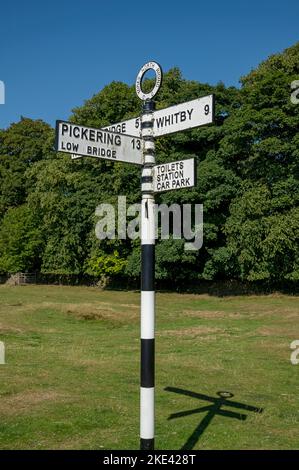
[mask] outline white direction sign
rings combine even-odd
[[[167,108],[160,110],[154,112],[154,136],[156,137],[192,128],[201,126],[212,123],[214,119],[214,104],[213,95],[210,95]]]
[[[119,161],[142,165],[142,150],[141,139],[131,136],[113,133],[102,129],[98,129],[87,127],[64,121],[56,121],[56,141],[55,146],[57,151],[59,151],[73,154],[73,158],[78,158],[85,156],[107,159],[111,161]]]
[[[196,169],[195,158],[178,161],[157,165],[153,167],[154,175],[153,173],[154,192],[161,192],[170,190],[187,188],[195,186],[196,182]]]
[[[154,137],[157,137],[213,123],[214,121],[214,95],[209,95],[187,102],[181,104],[168,107],[161,110],[154,111],[154,122],[153,133]],[[140,118],[134,118],[129,120],[117,123],[113,125],[103,128],[112,132],[116,132],[130,135],[140,137]]]

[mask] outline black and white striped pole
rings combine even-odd
[[[139,98],[143,100],[141,120],[141,136],[143,143],[143,164],[141,180],[142,203],[141,208],[141,372],[140,395],[140,450],[154,450],[154,421],[155,405],[154,401],[155,383],[155,208],[153,181],[153,167],[155,163],[155,146],[153,130],[155,105],[153,98],[161,86],[162,78],[162,69],[156,62],[149,62],[141,68],[136,80],[136,92]],[[151,93],[143,93],[141,85],[144,74],[149,70],[154,70],[156,77],[155,85]]]

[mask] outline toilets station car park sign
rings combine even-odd
[[[162,81],[162,70],[158,63],[152,61],[145,64],[140,70],[136,79],[136,92],[143,104],[141,116],[98,129],[87,127],[64,121],[56,121],[56,142],[55,146],[57,151],[70,153],[73,159],[85,157],[102,158],[110,161],[131,163],[141,166],[141,191],[142,195],[141,214],[141,372],[140,395],[140,450],[154,450],[154,416],[155,350],[155,289],[154,282],[155,260],[155,193],[171,190],[193,187],[196,183],[196,171],[195,158],[156,165],[155,156],[155,138],[165,135],[213,123],[214,119],[214,96],[210,95],[160,110],[155,110],[155,103],[153,99],[161,87]],[[155,84],[151,92],[143,92],[142,85],[145,74],[151,70],[155,75]]]
[[[153,174],[154,192],[160,192],[167,191],[173,189],[187,188],[195,186],[196,182],[196,171],[195,158],[190,158],[192,159],[187,159],[154,166],[153,169]]]

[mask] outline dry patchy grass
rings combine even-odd
[[[39,405],[50,402],[55,403],[70,401],[72,397],[68,397],[61,393],[54,390],[27,390],[22,392],[17,393],[10,396],[1,396],[0,405],[0,414],[8,416],[14,415],[18,415],[22,413],[30,413],[34,411]]]

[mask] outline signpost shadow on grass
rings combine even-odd
[[[168,418],[168,420],[191,415],[199,413],[203,413],[207,412],[206,416],[200,422],[193,432],[182,447],[181,450],[192,450],[212,420],[216,415],[232,418],[244,421],[248,416],[245,414],[222,409],[223,406],[227,406],[251,412],[262,413],[264,409],[241,403],[229,400],[234,396],[231,392],[223,391],[217,392],[218,397],[213,397],[206,395],[174,387],[166,387],[165,391],[173,392],[201,400],[211,402],[211,405],[171,414]]]

